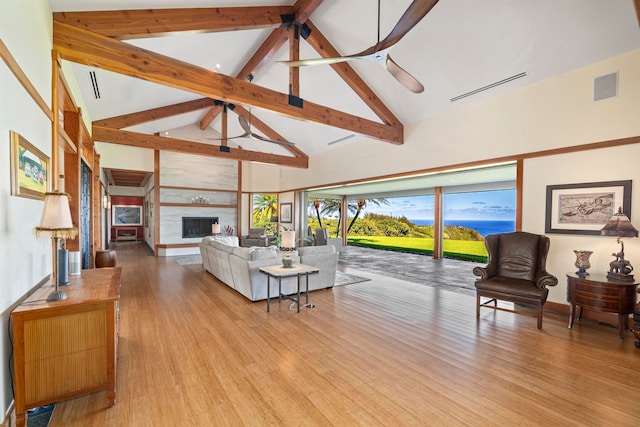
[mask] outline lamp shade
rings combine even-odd
[[[215,223],[211,225],[212,234],[220,234],[221,232],[221,228],[220,224],[216,223]]]
[[[38,237],[44,236],[56,238],[73,238],[77,235],[78,231],[73,225],[69,203],[68,194],[60,192],[49,192],[45,194],[43,211],[39,226],[35,230]]]
[[[637,229],[634,228],[629,219],[623,212],[621,206],[617,213],[610,218],[605,226],[601,230],[601,235],[609,236],[624,237],[638,237],[639,233]]]
[[[280,234],[282,234],[281,247],[289,249],[291,249],[295,248],[295,231],[284,231]]]

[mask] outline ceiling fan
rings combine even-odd
[[[288,146],[295,146],[295,143],[286,141],[276,140],[270,139],[254,133],[252,132],[250,123],[251,117],[251,109],[249,109],[249,120],[244,116],[239,114],[238,118],[240,125],[245,132],[241,135],[224,138],[206,138],[212,140],[218,140],[218,141],[235,139],[244,138],[250,138],[255,140]],[[218,106],[222,105],[225,112],[229,109],[233,111],[235,108],[235,104],[226,104],[221,101],[217,100],[213,103]]]
[[[331,64],[359,59],[368,59],[385,65],[388,72],[401,84],[414,93],[420,93],[424,91],[424,86],[414,77],[396,63],[389,54],[388,50],[399,41],[434,7],[438,0],[414,0],[401,17],[387,37],[373,46],[356,54],[345,56],[329,58],[322,58],[292,61],[278,61],[283,64],[291,67],[300,66],[305,66],[323,64]],[[379,41],[380,23],[380,0],[378,0],[378,39]]]

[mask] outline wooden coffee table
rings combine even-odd
[[[309,303],[309,292],[308,287],[309,275],[319,273],[319,268],[302,264],[295,264],[291,267],[286,269],[283,265],[260,267],[259,271],[267,275],[267,312],[270,312],[270,280],[272,277],[278,279],[278,298],[280,303],[284,297],[297,303],[297,312],[300,313],[301,278],[303,276],[306,278],[305,283],[306,283],[305,292],[307,306]],[[283,295],[281,289],[281,284],[282,278],[286,278],[289,277],[297,277],[297,299],[289,295]]]

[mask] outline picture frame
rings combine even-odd
[[[17,132],[10,130],[11,160],[10,158],[11,180],[11,194],[17,196],[35,199],[43,200],[46,193],[50,191],[51,181],[51,160]]]
[[[112,226],[142,226],[142,206],[136,205],[112,205]]]
[[[283,223],[291,223],[292,221],[292,203],[281,203],[279,213],[280,211],[280,222]]]
[[[623,180],[621,181],[611,181],[575,184],[555,185],[546,186],[546,208],[545,233],[596,235],[600,235],[600,230],[621,206],[623,211],[630,219],[631,215],[631,196],[632,180]]]

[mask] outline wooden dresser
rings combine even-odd
[[[54,288],[52,281],[47,282],[12,311],[14,364],[14,375],[16,426],[21,427],[26,425],[26,413],[28,409],[45,405],[97,391],[108,390],[108,406],[114,406],[116,394],[116,369],[118,314],[118,305],[120,290],[121,267],[83,270],[80,276],[70,276],[71,285],[60,288],[68,295],[66,300],[46,303],[46,297]]]
[[[636,294],[637,282],[625,282],[610,280],[604,274],[594,273],[584,276],[580,276],[574,273],[567,273],[567,299],[570,305],[569,329],[573,326],[576,308],[578,308],[578,320],[580,320],[583,308],[605,313],[615,313],[618,317],[618,327],[620,339],[624,342],[624,332],[629,320],[629,315],[633,313],[636,302]]]

